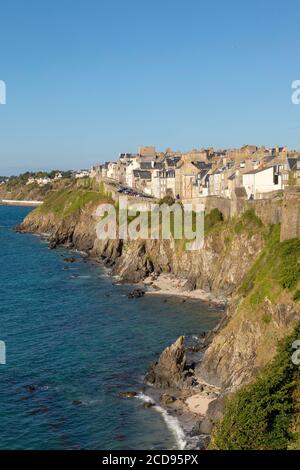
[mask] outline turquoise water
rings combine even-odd
[[[174,299],[164,303],[162,297],[146,297],[130,301],[126,296],[131,286],[114,285],[114,281],[99,264],[85,261],[77,254],[78,262],[69,265],[62,260],[71,253],[63,249],[49,250],[46,243],[36,236],[16,234],[13,227],[22,220],[31,209],[25,208],[0,206],[1,267],[0,272],[0,340],[6,341],[7,355],[7,365],[0,365],[0,449],[157,449],[176,448],[177,443],[172,432],[166,425],[161,414],[152,409],[144,409],[139,399],[123,400],[118,397],[119,392],[126,390],[141,390],[143,374],[159,352],[182,334],[198,334],[213,327],[218,316],[216,312],[194,302],[181,303]]]

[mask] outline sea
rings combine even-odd
[[[0,280],[0,339],[6,347],[6,364],[0,364],[0,449],[48,450],[53,449],[151,450],[182,449],[185,445],[185,436],[176,417],[168,415],[161,407],[144,408],[143,403],[148,398],[143,395],[144,374],[158,355],[180,335],[200,335],[214,327],[220,315],[215,309],[197,301],[181,302],[178,298],[154,296],[132,299],[126,297],[133,287],[119,283],[102,264],[87,259],[83,254],[61,248],[49,250],[46,240],[36,235],[16,233],[15,228],[32,209],[27,207],[0,206],[0,231],[1,253]],[[124,400],[118,395],[125,391],[136,391],[138,397]],[[66,263],[64,259],[71,256],[77,260],[73,263]]]

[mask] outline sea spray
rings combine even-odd
[[[141,393],[137,394],[137,398],[145,403],[149,403],[153,404],[153,409],[154,409],[161,414],[168,428],[172,433],[176,440],[178,450],[184,450],[186,445],[186,440],[184,432],[179,423],[178,419],[175,417],[170,415],[165,409],[160,406],[156,404],[152,398],[145,394],[141,392]]]

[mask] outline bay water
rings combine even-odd
[[[176,449],[179,445],[177,424],[155,409],[144,409],[142,399],[123,400],[118,393],[129,390],[142,391],[144,373],[160,352],[180,335],[198,335],[214,326],[219,316],[218,312],[206,305],[193,301],[182,303],[178,299],[169,297],[167,303],[159,296],[146,296],[140,299],[128,299],[127,295],[132,286],[118,284],[100,264],[87,260],[79,254],[62,249],[49,250],[46,242],[37,236],[15,233],[15,227],[30,212],[30,208],[0,206],[0,236],[1,248],[0,285],[0,339],[6,343],[6,365],[0,365],[0,449],[102,449],[106,450],[125,449]],[[63,261],[65,257],[75,256],[76,262],[71,264]]]

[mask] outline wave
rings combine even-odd
[[[137,398],[144,402],[153,404],[153,409],[154,409],[161,414],[167,426],[172,433],[175,438],[177,444],[178,450],[184,450],[187,443],[183,429],[182,429],[178,420],[176,417],[172,416],[163,408],[155,403],[153,399],[147,395],[141,392],[137,396]]]
[[[89,279],[93,276],[89,275],[72,275],[71,278],[74,279]]]

